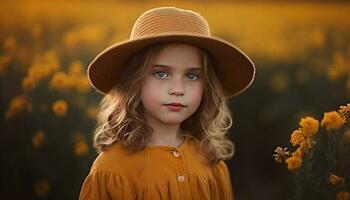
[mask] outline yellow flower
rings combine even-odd
[[[342,192],[338,192],[336,196],[336,200],[350,200],[350,193],[346,191],[340,191]]]
[[[66,113],[68,109],[67,103],[63,100],[58,100],[55,102],[54,103],[52,107],[54,113],[58,116],[64,116]]]
[[[88,146],[85,141],[80,141],[76,143],[75,148],[75,155],[79,156],[83,156],[87,154],[88,152]]]
[[[350,115],[350,103],[349,103],[345,106],[340,106],[340,109],[338,111],[340,115],[344,121],[345,123],[347,119]],[[350,83],[350,77],[349,79],[349,85]]]
[[[58,90],[66,90],[71,88],[72,84],[72,83],[71,79],[67,76],[67,74],[61,71],[57,72],[56,72],[52,78],[49,85],[50,88]]]
[[[292,156],[288,158],[285,162],[287,164],[287,168],[291,171],[293,171],[297,169],[302,165],[302,161],[301,157],[297,156]]]
[[[302,143],[305,139],[305,138],[302,131],[299,129],[292,132],[294,133],[291,134],[291,138],[290,141],[293,146],[296,146],[301,144],[301,141]]]
[[[24,111],[31,112],[32,110],[32,106],[30,102],[29,101],[26,96],[22,95],[17,95],[19,96],[14,97],[11,101],[9,106],[5,114],[5,119],[9,119],[15,115],[20,113]]]
[[[41,146],[44,140],[44,132],[41,130],[37,132],[34,136],[32,140],[32,144],[34,148],[37,148]]]
[[[105,27],[101,26],[91,25],[83,25],[85,26],[78,27],[74,30],[70,31],[65,34],[64,33],[63,41],[66,46],[70,49],[74,49],[78,47],[82,44],[96,44],[103,40],[105,37],[107,33]]]
[[[68,74],[72,76],[76,76],[78,77],[83,75],[83,64],[78,60],[73,62],[72,62],[69,67],[69,72]]]
[[[305,137],[311,137],[317,133],[319,127],[319,123],[318,120],[317,120],[312,117],[305,117],[304,119],[303,117],[299,123],[299,124],[301,127],[301,129]]]
[[[34,87],[35,89],[37,85],[37,81],[32,77],[29,76],[25,77],[22,81],[22,89],[25,91],[29,91],[34,89]]]
[[[52,72],[54,70],[44,63],[35,63],[29,68],[27,76],[22,80],[22,89],[25,91],[33,90],[36,86],[39,81],[45,78],[47,78]]]
[[[46,196],[50,189],[50,186],[47,180],[43,179],[36,181],[34,188],[34,189],[36,193],[37,194],[42,197],[45,196]]]
[[[76,156],[83,156],[87,154],[89,149],[88,150],[88,146],[85,140],[85,135],[79,131],[77,131],[73,133],[73,140],[74,140],[76,144],[75,145],[74,152]]]
[[[273,156],[276,162],[281,163],[282,163],[282,160],[285,160],[289,155],[289,151],[287,151],[287,148],[277,147],[276,148],[274,151],[276,154],[273,155]]]
[[[34,65],[39,65],[44,66],[50,70],[52,72],[56,71],[59,69],[60,65],[59,60],[57,54],[55,50],[49,50],[44,53],[39,55],[34,58]]]
[[[321,122],[321,126],[326,128],[328,131],[340,128],[344,123],[344,121],[341,117],[338,112],[334,111],[330,112],[328,112],[324,113],[324,116]]]
[[[40,81],[41,77],[42,79],[42,74],[41,67],[43,66],[34,65],[30,67],[27,73],[27,76],[25,77],[29,77],[35,81]]]
[[[298,148],[293,152],[292,151],[291,155],[297,157],[302,158],[303,155],[300,147]]]
[[[26,76],[32,77],[34,80],[39,81],[47,77],[52,73],[52,69],[48,66],[44,64],[40,63],[36,63],[32,65],[28,71],[28,75]]]
[[[56,55],[54,51],[47,51],[42,55],[38,55],[34,57],[34,61],[27,73],[27,75],[22,82],[22,88],[26,91],[34,89],[34,88],[39,81],[50,76],[53,72],[58,70],[59,66],[59,63]]]
[[[336,185],[344,183],[345,181],[343,177],[340,177],[336,175],[331,173],[329,176],[329,181],[332,185]]]

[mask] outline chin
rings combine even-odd
[[[173,119],[167,118],[169,119],[164,119],[160,120],[164,123],[169,124],[178,124],[182,123],[185,119],[181,118],[182,119],[176,118],[171,118]]]

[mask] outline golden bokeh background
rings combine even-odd
[[[326,2],[322,1],[146,1],[9,1],[0,2],[0,77],[1,97],[0,102],[1,148],[2,196],[7,199],[77,199],[81,185],[96,155],[92,145],[92,131],[96,123],[97,107],[101,97],[89,84],[86,74],[88,64],[98,53],[110,45],[128,39],[133,23],[142,12],[153,7],[170,5],[197,11],[206,18],[210,26],[212,35],[228,40],[245,52],[255,63],[257,69],[255,83],[243,94],[230,100],[233,118],[233,125],[230,131],[230,138],[236,143],[236,153],[233,159],[228,161],[236,199],[287,199],[293,196],[293,179],[284,169],[277,167],[271,155],[276,145],[289,143],[289,134],[301,117],[311,115],[320,118],[325,111],[335,109],[350,101],[350,4],[343,1]]]

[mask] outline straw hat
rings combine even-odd
[[[196,12],[175,7],[157,7],[146,11],[138,17],[133,26],[129,39],[115,44],[105,49],[97,55],[88,67],[88,77],[91,84],[99,93],[106,94],[116,84],[116,80],[131,55],[136,52],[149,45],[161,42],[181,42],[188,43],[195,45],[204,49],[212,55],[215,70],[225,92],[225,97],[237,96],[249,87],[253,81],[255,76],[255,66],[248,56],[238,48],[229,42],[211,35],[209,26],[205,18]]]

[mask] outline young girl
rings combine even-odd
[[[91,169],[82,186],[79,199],[148,199],[152,200],[163,199],[196,199],[229,200],[233,199],[233,192],[228,168],[224,161],[231,158],[234,153],[234,145],[225,135],[233,122],[225,99],[239,95],[250,86],[255,76],[255,67],[251,60],[235,46],[224,40],[212,36],[207,22],[198,12],[172,7],[157,7],[144,12],[136,21],[131,32],[130,39],[116,44],[103,51],[93,60],[88,69],[88,77],[93,87],[105,97],[101,100],[97,126],[94,133],[94,146],[99,154],[93,163]]]

